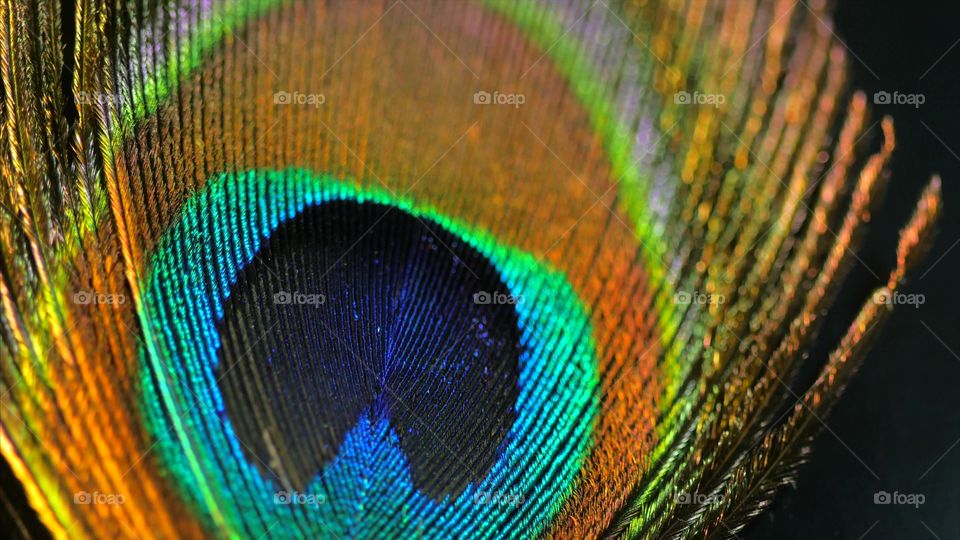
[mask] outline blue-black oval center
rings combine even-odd
[[[474,248],[437,224],[388,205],[340,200],[313,205],[278,227],[234,283],[216,327],[221,341],[216,375],[229,417],[250,461],[287,489],[303,490],[337,454],[341,444],[362,414],[389,421],[407,458],[415,487],[435,500],[461,493],[469,482],[482,480],[492,466],[515,418],[521,345],[516,311],[497,269]]]

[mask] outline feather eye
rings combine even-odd
[[[881,149],[864,156],[869,111],[864,96],[845,89],[846,61],[821,2],[593,2],[588,0],[194,1],[71,2],[0,2],[0,72],[5,130],[0,142],[0,298],[2,302],[0,449],[44,527],[57,537],[221,538],[536,537],[724,537],[736,534],[798,470],[822,415],[828,413],[891,309],[886,301],[923,254],[940,210],[940,179],[931,180],[897,246],[897,261],[829,357],[808,359],[824,316],[856,256],[855,251],[885,185],[894,142],[892,121],[883,118]],[[794,395],[797,372],[815,362],[815,383]]]
[[[143,352],[143,406],[163,464],[210,525],[241,536],[255,533],[265,520],[280,523],[272,531],[283,538],[303,534],[339,537],[414,534],[424,523],[417,516],[437,516],[430,529],[437,535],[470,535],[513,527],[521,515],[538,515],[548,520],[570,485],[589,443],[589,428],[596,413],[596,363],[590,323],[577,296],[562,275],[523,252],[504,246],[467,226],[379,190],[359,190],[351,184],[293,169],[284,172],[256,171],[217,178],[187,203],[180,219],[168,231],[157,249],[143,304],[159,350]],[[357,522],[351,514],[367,505],[384,515]],[[179,417],[182,431],[171,430],[171,417]],[[405,519],[386,519],[403,511]]]

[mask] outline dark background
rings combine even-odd
[[[960,96],[960,10],[953,0],[838,0],[835,9],[835,32],[847,46],[854,86],[867,92],[871,102],[876,91],[924,94],[926,102],[917,108],[906,105],[876,106],[875,114],[893,116],[897,138],[891,181],[882,207],[858,256],[875,274],[885,277],[894,264],[897,230],[908,220],[920,192],[933,173],[942,175],[944,202],[938,236],[923,264],[910,277],[903,292],[924,294],[926,303],[917,308],[902,305],[885,327],[841,401],[826,420],[828,427],[816,439],[809,462],[801,469],[795,488],[782,489],[770,510],[760,516],[739,535],[744,539],[960,539],[960,348],[960,287],[957,283],[960,260]],[[837,304],[837,318],[848,321],[879,280],[858,262]],[[923,506],[874,505],[873,496],[879,490],[926,496]],[[827,335],[841,331],[839,321],[825,328]]]

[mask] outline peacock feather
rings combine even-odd
[[[940,208],[940,179],[931,180],[896,245],[897,260],[827,356],[816,354],[817,332],[856,256],[856,250],[884,188],[895,139],[890,118],[871,123],[865,96],[846,87],[847,61],[823,1],[375,0],[2,0],[0,9],[0,75],[2,82],[0,257],[0,421],[0,450],[38,519],[57,538],[244,538],[731,537],[769,504],[777,488],[792,480],[816,433],[892,308],[890,299],[924,251]],[[870,155],[871,129],[880,124],[883,138]]]

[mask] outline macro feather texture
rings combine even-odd
[[[3,101],[0,147],[0,299],[2,303],[0,449],[44,527],[56,538],[387,538],[391,537],[732,538],[796,475],[814,437],[892,309],[889,300],[925,252],[940,209],[940,179],[932,178],[901,234],[896,263],[825,358],[814,355],[819,330],[881,198],[895,144],[892,120],[884,117],[879,151],[869,155],[870,112],[863,94],[847,89],[847,56],[832,31],[827,3],[786,1],[396,0],[169,0],[51,1],[1,0],[0,65]],[[798,388],[804,369],[817,372],[814,383]]]

